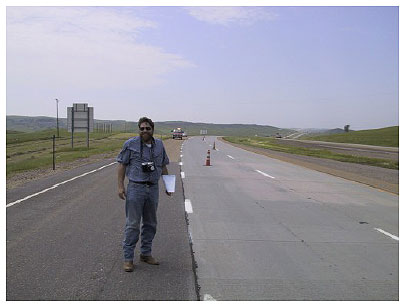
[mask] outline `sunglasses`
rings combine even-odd
[[[140,129],[139,127],[140,131],[144,131],[145,130],[149,131],[153,129],[150,127],[140,127]]]

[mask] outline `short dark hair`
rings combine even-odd
[[[141,124],[144,122],[150,123],[149,124],[152,128],[153,131],[154,129],[154,124],[152,120],[146,117],[141,117],[138,122],[138,126],[140,129]]]

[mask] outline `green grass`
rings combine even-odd
[[[342,133],[330,135],[322,135],[310,137],[305,137],[302,139],[325,141],[330,142],[345,143],[349,143],[371,145],[390,147],[399,147],[399,126],[394,126],[385,128],[368,130],[352,131],[346,133]]]
[[[375,166],[392,169],[399,169],[399,162],[389,160],[372,158],[355,156],[342,154],[329,151],[324,149],[320,150],[316,149],[310,149],[302,147],[283,145],[277,144],[274,139],[265,138],[259,137],[245,138],[237,137],[224,137],[224,139],[230,142],[238,144],[246,145],[254,147],[263,148],[286,153],[329,159],[345,162],[355,163]]]
[[[44,131],[14,134],[7,134],[7,148],[6,175],[9,176],[18,172],[49,167],[52,168],[53,159],[52,158],[52,137],[55,133],[55,129],[49,129]],[[121,149],[124,142],[135,135],[132,133],[120,133],[118,132],[109,134],[95,133],[90,134],[89,148],[87,148],[87,142],[86,133],[79,133],[74,135],[74,148],[71,148],[71,143],[70,134],[65,130],[60,130],[60,138],[56,138],[56,143],[55,150],[56,164],[63,162],[70,162],[75,160],[89,157],[100,154],[106,154],[117,155]],[[164,135],[162,139],[169,139],[170,135]],[[161,138],[160,134],[155,136]],[[18,135],[18,138],[14,137]]]

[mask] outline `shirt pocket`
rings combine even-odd
[[[131,149],[130,152],[130,160],[133,162],[139,162],[141,159],[140,155],[140,151],[134,150]]]
[[[157,166],[162,167],[163,157],[163,150],[161,149],[156,151],[154,151],[153,156],[155,162]]]

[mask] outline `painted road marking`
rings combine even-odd
[[[227,155],[229,158],[234,159],[235,159],[235,158],[229,155]]]
[[[104,168],[112,165],[117,163],[118,162],[114,162],[103,166],[99,168],[80,175],[64,181],[56,184],[49,188],[45,189],[41,191],[28,196],[19,200],[13,202],[6,205],[6,208],[22,202],[36,196],[46,192],[50,190],[54,189],[61,185],[87,175],[95,172],[100,170]]]
[[[181,153],[180,157],[182,158],[183,156]]]
[[[185,199],[185,210],[188,214],[193,213],[191,201],[189,199]]]
[[[276,178],[263,172],[259,170],[257,170],[255,171],[263,175],[264,176],[274,179]]]
[[[179,165],[182,166],[183,164],[183,162],[179,162]]]
[[[390,237],[395,240],[399,241],[399,237],[393,235],[383,230],[378,228],[373,228],[376,230]]]
[[[185,177],[185,173],[183,172],[181,172],[181,178],[184,179]]]
[[[203,300],[206,301],[217,301],[209,294],[204,294],[204,296]]]

